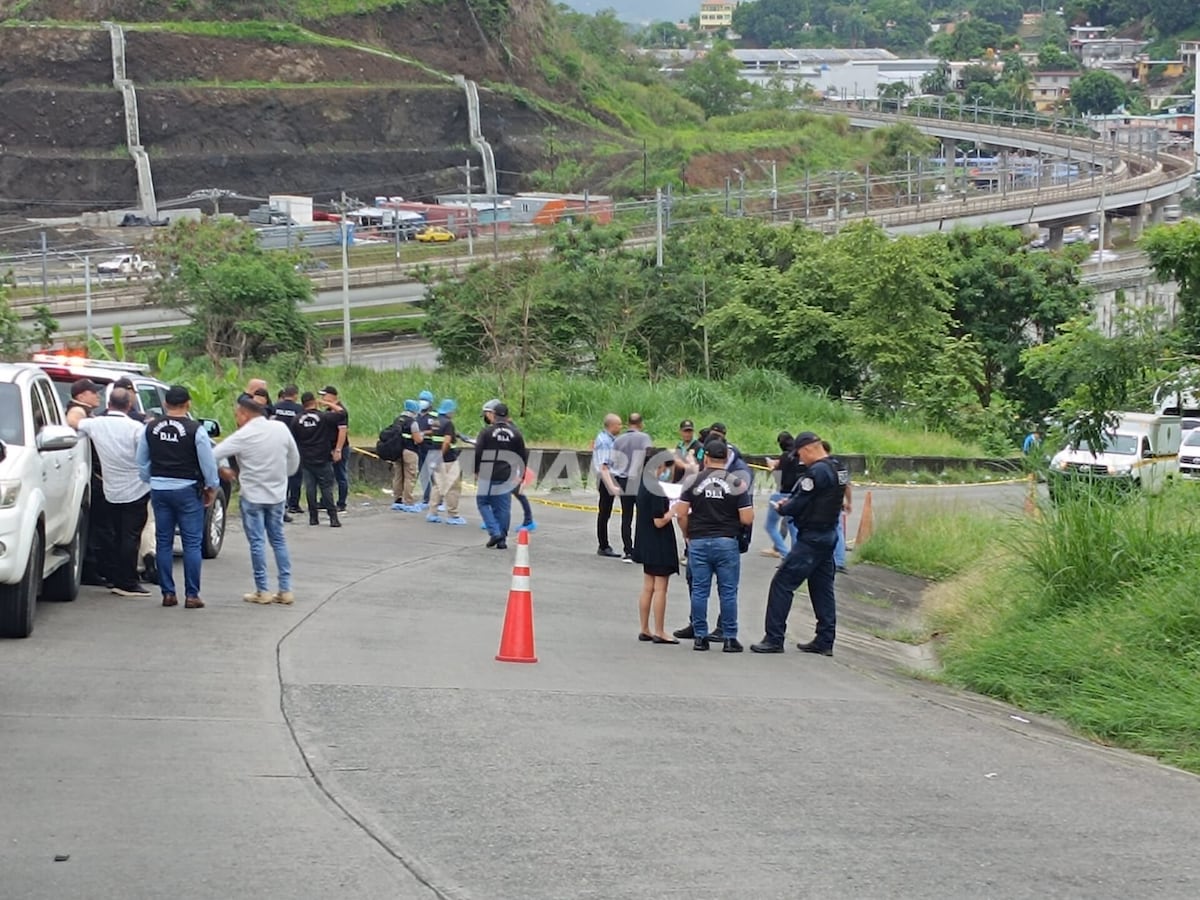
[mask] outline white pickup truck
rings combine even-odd
[[[98,263],[96,269],[98,274],[105,275],[140,275],[150,273],[155,270],[155,264],[137,254],[124,254]]]
[[[37,599],[73,601],[79,592],[90,502],[91,445],[66,423],[61,403],[50,379],[41,369],[30,365],[0,364],[0,637],[25,638],[32,632]]]
[[[1115,430],[1104,434],[1102,446],[1094,448],[1083,440],[1062,449],[1050,461],[1051,476],[1075,480],[1091,480],[1156,493],[1179,474],[1178,455],[1181,437],[1181,420],[1179,416],[1153,413],[1120,412]],[[1048,483],[1053,497],[1058,483],[1052,477]]]

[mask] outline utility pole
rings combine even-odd
[[[739,217],[745,216],[745,172],[739,169],[735,169],[735,174],[737,174],[739,181],[739,198],[738,213]]]
[[[724,206],[725,212],[725,216],[729,218],[730,212],[730,201],[731,179],[726,176],[725,183],[725,201]]]
[[[343,365],[349,367],[351,363],[351,324],[349,278],[348,241],[349,237],[348,218],[349,205],[347,201],[346,192],[341,190],[340,217],[342,252],[342,294],[343,316]]]
[[[41,254],[42,295],[43,299],[47,299],[48,293],[47,258],[47,240],[45,231],[40,232]]]
[[[85,286],[85,335],[86,345],[90,356],[90,350],[92,338],[92,309],[91,276],[90,255],[84,255],[85,271],[84,276]]]
[[[472,204],[472,179],[471,175],[472,169],[469,158],[463,168],[466,179],[467,213],[467,226],[468,254],[472,259],[474,255],[473,245],[472,218],[473,207]]]
[[[771,203],[771,221],[774,222],[776,218],[778,207],[777,203],[778,195],[777,170],[776,160],[754,160],[759,165],[765,167],[769,164],[772,184],[770,197]]]
[[[656,267],[661,269],[663,266],[663,245],[664,241],[663,232],[663,193],[661,188],[656,188]]]
[[[493,193],[492,200],[492,225],[493,247],[493,257],[494,261],[498,260],[499,254],[498,231],[498,197]]]

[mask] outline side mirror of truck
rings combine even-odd
[[[221,429],[218,421],[214,419],[209,419],[203,418],[199,420],[201,426],[210,438],[214,438],[219,437],[221,433]]]

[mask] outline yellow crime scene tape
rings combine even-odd
[[[866,488],[885,487],[904,489],[922,489],[956,487],[979,487],[1022,483],[1030,479],[1026,474],[1012,478],[978,482],[938,484],[914,484],[862,481],[852,481],[852,485]],[[567,510],[594,513],[599,511],[596,505],[578,504],[552,500],[529,494],[524,494],[530,501],[544,506]],[[360,453],[373,459],[381,460],[376,454],[366,448],[352,447],[353,453]],[[752,469],[765,472],[774,471],[768,467],[746,463]],[[464,492],[474,492],[474,486],[464,482],[463,487]]]

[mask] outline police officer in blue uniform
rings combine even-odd
[[[798,535],[790,551],[778,568],[770,584],[765,622],[765,638],[750,648],[755,653],[783,653],[788,616],[796,589],[806,580],[816,622],[816,633],[813,641],[798,644],[797,649],[803,652],[832,656],[836,630],[836,612],[834,588],[835,570],[833,555],[837,539],[837,527],[849,474],[843,463],[826,453],[820,437],[811,432],[803,432],[794,439],[794,447],[808,471],[799,479],[792,495],[786,500],[776,502],[778,513],[794,520]]]

